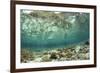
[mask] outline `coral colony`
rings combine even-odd
[[[75,12],[70,12],[50,11],[34,10],[30,10],[22,9],[21,8],[20,13],[21,37],[21,63],[26,63],[43,62],[61,61],[82,60],[89,60],[90,56],[89,55],[89,20],[89,13]]]

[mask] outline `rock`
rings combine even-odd
[[[51,50],[50,53],[55,53],[55,54],[59,52],[58,49],[54,49],[56,50]]]
[[[71,58],[72,57],[72,53],[68,53],[66,56],[67,58]]]
[[[78,60],[77,54],[73,54],[75,55],[72,55],[71,60]]]
[[[66,59],[67,58],[64,57],[60,58],[60,61],[66,61]]]
[[[80,48],[79,53],[89,53],[89,47],[85,47],[81,49]]]
[[[37,62],[42,62],[42,58],[36,58],[32,61]]]
[[[58,59],[58,55],[55,53],[51,53],[50,59]]]
[[[21,52],[21,62],[22,62],[26,63],[27,61],[34,60],[34,53],[26,49],[22,49]]]
[[[58,53],[59,58],[66,57],[66,53],[62,52],[63,53]]]
[[[89,53],[84,53],[86,54],[82,53],[78,55],[78,58],[81,60],[85,60],[89,59]]]
[[[81,46],[79,45],[75,47],[75,51],[78,52],[79,52],[79,51],[81,48]]]
[[[89,41],[88,41],[84,43],[87,45],[89,45]]]
[[[50,54],[46,54],[48,55],[43,55],[42,58],[43,63],[45,60],[45,62],[50,61],[51,61],[50,58]]]

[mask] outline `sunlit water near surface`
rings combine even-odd
[[[36,50],[39,51],[54,49],[59,48],[63,48],[68,47],[72,45],[76,45],[80,43],[89,41],[89,19],[90,21],[89,16],[90,16],[89,13],[70,12],[57,12],[53,11],[55,12],[45,11],[38,11],[30,10],[30,13],[27,13],[28,10],[22,10],[20,11],[21,15],[21,48],[30,49],[36,51]]]

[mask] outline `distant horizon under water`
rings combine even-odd
[[[74,45],[79,45],[80,43],[84,43],[88,42],[89,44],[89,36],[90,32],[89,28],[90,20],[90,15],[89,13],[77,12],[64,12],[50,11],[34,10],[21,9],[20,12],[20,18],[21,34],[20,32],[21,36],[21,49],[34,50],[32,51],[40,50],[38,51],[48,50],[52,50],[57,48],[62,49],[70,46],[70,47]]]

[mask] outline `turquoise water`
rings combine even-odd
[[[42,11],[26,10],[22,10],[20,11],[21,13],[21,48],[32,48],[34,50],[38,49],[41,50],[46,49],[44,50],[48,49],[61,48],[71,45],[76,44],[86,41],[90,40],[89,39],[89,13],[70,12],[58,12],[52,11],[54,12],[46,11]]]

